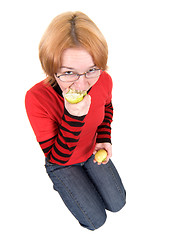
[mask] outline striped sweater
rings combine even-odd
[[[113,116],[112,97],[112,78],[104,71],[98,80],[88,93],[91,97],[91,105],[88,114],[80,117],[71,115],[64,107],[64,101],[60,87],[58,85],[53,88],[50,86],[45,84],[44,80],[34,86],[27,92],[25,100],[27,114],[32,127],[38,141],[45,155],[49,160],[50,162],[61,165],[70,165],[86,161],[92,155],[96,143],[109,142],[111,143],[111,124]]]

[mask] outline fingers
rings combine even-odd
[[[107,163],[112,156],[112,153],[110,152],[109,151],[106,159]]]
[[[88,93],[83,99],[83,100],[79,102],[74,104],[70,103],[64,98],[64,101],[65,107],[70,114],[76,116],[83,116],[88,114],[90,108],[91,102],[91,97]],[[67,90],[67,88],[64,92],[63,90],[63,97],[66,94]]]
[[[104,149],[107,151],[107,156],[106,160],[100,163],[98,163],[94,158],[93,162],[98,164],[99,165],[103,164],[107,164],[109,160],[112,156],[112,145],[109,143],[97,143],[93,152],[94,156],[98,150],[103,148]]]
[[[96,163],[98,164],[96,165],[99,165],[104,164],[104,165],[108,163],[109,160],[106,160],[100,163],[98,163],[94,158],[93,162]]]
[[[112,149],[111,145],[108,145],[108,147],[106,147],[107,155],[106,161],[108,162],[109,160],[112,156]]]

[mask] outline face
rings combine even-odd
[[[89,71],[96,67],[90,54],[83,48],[69,48],[65,50],[64,51],[61,57],[61,67],[57,73],[57,75],[60,75],[68,73],[76,73],[81,74]],[[55,78],[61,89],[63,91],[68,88],[71,88],[75,90],[84,90],[88,91],[97,81],[99,77],[90,79],[88,79],[84,76],[86,75],[82,75],[77,81],[71,82],[63,82],[58,78],[55,75]]]

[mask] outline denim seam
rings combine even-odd
[[[122,190],[120,188],[117,183],[116,178],[112,169],[109,165],[108,167],[110,170],[112,175],[115,182],[115,184],[118,190],[121,194],[123,202],[124,204],[125,202],[125,198],[123,196]]]
[[[82,208],[77,200],[74,199],[76,198],[74,198],[72,193],[71,192],[62,180],[56,175],[52,172],[52,173],[64,186],[68,193],[74,201],[85,217],[94,229],[96,229],[90,218],[88,217],[86,213]]]

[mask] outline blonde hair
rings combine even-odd
[[[107,68],[108,48],[106,41],[104,37],[96,25],[88,16],[81,12],[68,12],[61,14],[54,18],[48,27],[43,36],[40,42],[39,47],[39,56],[42,67],[47,76],[47,80],[52,86],[56,83],[54,75],[58,70],[61,66],[61,56],[64,50],[68,48],[77,47],[82,47],[86,49],[91,55],[96,66],[104,70],[108,69]]]

